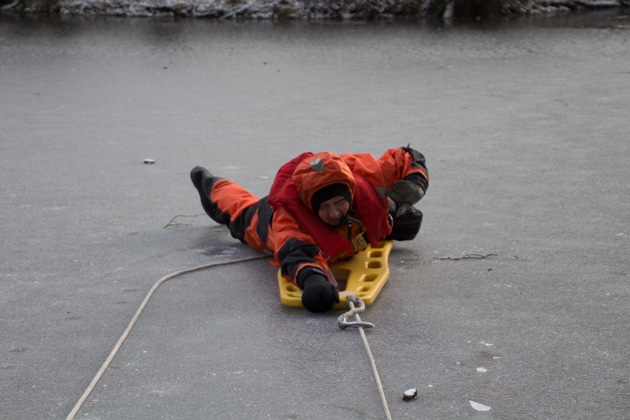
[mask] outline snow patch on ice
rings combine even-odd
[[[473,409],[474,409],[477,411],[481,411],[485,412],[491,410],[491,407],[480,403],[474,402],[476,401],[469,400],[469,402]]]

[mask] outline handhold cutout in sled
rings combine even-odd
[[[384,241],[357,254],[347,261],[342,261],[329,266],[339,284],[340,302],[334,305],[333,309],[347,309],[347,299],[349,295],[353,295],[361,299],[366,305],[370,305],[376,298],[389,278],[388,258],[393,245],[392,241]],[[302,307],[301,297],[303,292],[294,284],[284,279],[278,269],[278,281],[281,303],[287,306]]]

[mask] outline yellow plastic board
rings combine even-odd
[[[353,294],[361,299],[366,305],[370,305],[376,298],[389,278],[388,258],[393,245],[392,241],[385,241],[374,247],[369,247],[348,260],[332,264],[330,268],[339,284],[338,288],[340,292],[340,302],[334,305],[334,309],[347,309],[347,296]],[[297,307],[302,307],[301,299],[302,292],[297,286],[283,278],[279,269],[278,272],[278,281],[281,303],[288,306]]]

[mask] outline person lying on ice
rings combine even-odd
[[[198,191],[204,211],[216,222],[227,226],[232,236],[258,251],[272,253],[284,277],[302,289],[302,305],[312,312],[326,312],[339,300],[338,285],[327,264],[350,258],[355,254],[386,239],[399,240],[411,240],[418,234],[422,220],[422,213],[413,206],[423,197],[428,187],[428,172],[423,154],[409,147],[388,149],[378,160],[370,154],[303,153],[282,166],[279,170],[267,197],[259,198],[235,183],[217,176],[201,166],[194,167],[190,174],[192,182]]]

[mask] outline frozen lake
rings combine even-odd
[[[394,418],[435,419],[625,418],[630,410],[629,324],[630,218],[628,111],[630,107],[630,20],[622,9],[584,15],[519,20],[490,27],[430,23],[248,22],[88,18],[18,20],[0,16],[0,213],[3,239],[0,245],[0,417],[10,419],[65,418],[85,390],[153,284],[164,275],[186,267],[254,255],[204,216],[187,173],[198,164],[265,195],[279,166],[304,150],[381,154],[386,148],[410,144],[426,154],[433,182],[420,208],[426,213],[422,233],[414,242],[397,244],[391,256],[391,281],[362,318],[377,325],[368,335]],[[261,260],[201,272],[164,285],[76,418],[97,419],[243,419],[376,419],[383,413],[358,334],[336,328],[336,313],[318,316],[279,305],[274,267]],[[403,403],[401,394],[411,387],[419,390],[419,399]],[[460,258],[472,254],[489,256],[483,259]]]

